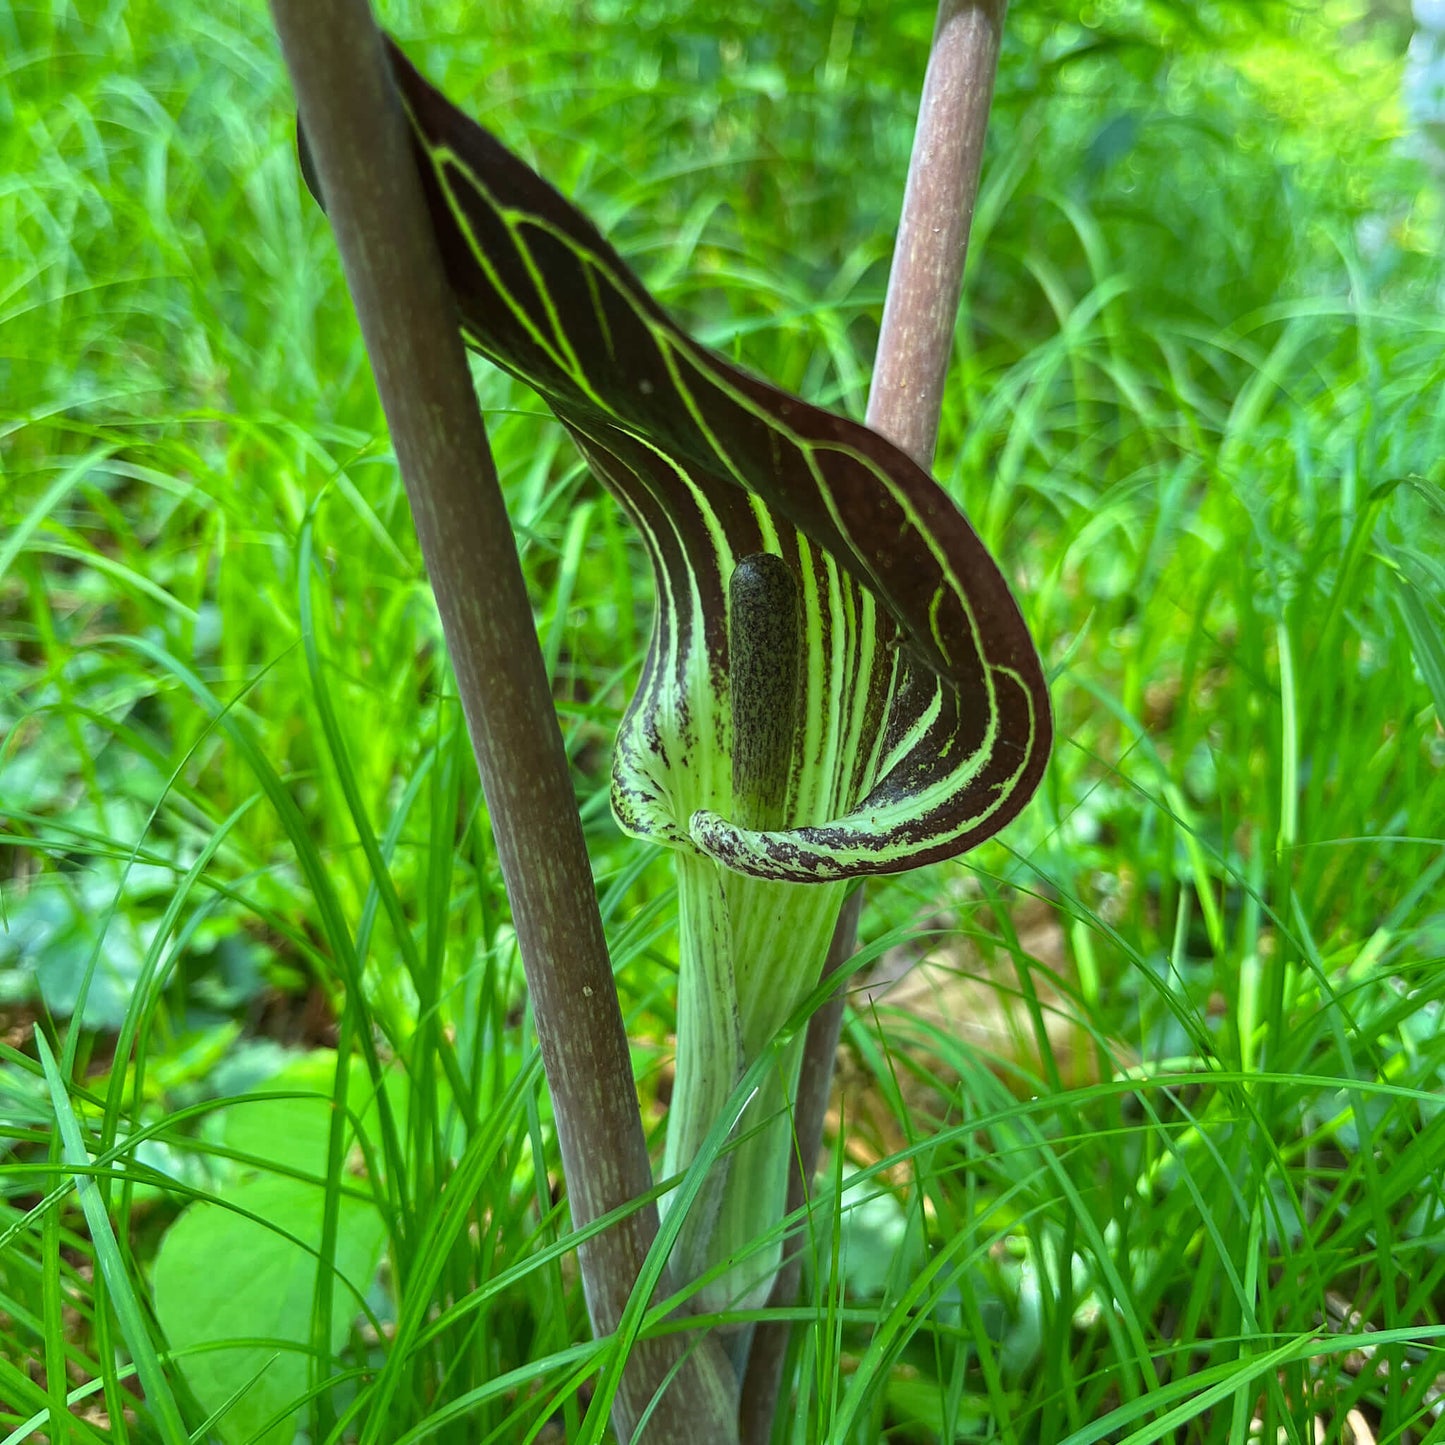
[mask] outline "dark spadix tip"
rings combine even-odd
[[[797,581],[786,562],[774,554],[754,553],[739,560],[729,581],[729,688],[733,733],[732,770],[736,819],[743,827],[765,830],[785,827],[785,813],[797,725],[801,652],[801,621]]]

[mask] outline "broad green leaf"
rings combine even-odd
[[[230,1443],[258,1439],[268,1445],[290,1445],[295,1420],[258,1435],[265,1423],[303,1396],[306,1389],[325,1191],[322,1184],[276,1174],[251,1172],[225,1187],[217,1201],[191,1204],[166,1234],[156,1261],[156,1312],[192,1389],[207,1411],[224,1411],[216,1430]],[[336,1054],[318,1051],[293,1059],[256,1091],[273,1097],[247,1098],[217,1113],[221,1142],[238,1153],[317,1180],[326,1176]],[[331,1352],[341,1349],[375,1275],[386,1235],[382,1217],[365,1199],[339,1200],[335,1276],[332,1280]],[[348,1072],[347,1150],[362,1136],[376,1138],[376,1105],[369,1078],[359,1065]],[[395,1107],[403,1106],[404,1077],[387,1076]],[[231,1340],[246,1342],[233,1348],[186,1353],[196,1347]]]
[[[297,1172],[319,1177],[325,1175],[331,1119],[331,1095],[336,1065],[335,1051],[319,1050],[293,1060],[252,1092],[259,1094],[276,1094],[276,1098],[254,1097],[229,1105],[218,1113],[222,1140],[232,1150]],[[348,1146],[357,1140],[357,1125],[364,1137],[374,1143],[379,1137],[375,1093],[365,1069],[358,1064],[349,1070],[347,1082],[349,1109],[353,1122],[348,1129]],[[405,1108],[405,1076],[398,1072],[386,1075],[387,1091],[399,1117]],[[314,1093],[314,1098],[294,1098],[294,1094]]]
[[[812,883],[896,871],[964,852],[1014,818],[1039,783],[1052,735],[1040,659],[1000,571],[958,509],[922,469],[876,432],[775,388],[701,346],[672,322],[590,220],[429,84],[392,45],[393,71],[413,127],[422,178],[468,344],[539,392],[638,527],[655,571],[657,608],[651,648],[616,746],[613,809],[629,833],[707,855],[733,871],[760,878]],[[758,553],[780,559],[794,579],[801,650],[794,696],[780,703],[791,742],[779,816],[770,826],[752,826],[735,796],[734,572]]]
[[[291,1445],[295,1432],[295,1414],[260,1434],[267,1422],[303,1398],[307,1387],[311,1324],[325,1196],[320,1186],[274,1176],[244,1180],[227,1191],[225,1203],[205,1202],[188,1207],[163,1239],[153,1272],[156,1313],[193,1393],[209,1413],[235,1399],[214,1427],[227,1445]],[[376,1274],[386,1234],[378,1212],[362,1200],[340,1200],[334,1276],[326,1283],[333,1293],[330,1348],[333,1356],[341,1349]],[[321,1362],[323,1379],[332,1364]]]

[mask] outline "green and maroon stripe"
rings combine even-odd
[[[657,618],[640,685],[623,723],[614,766],[613,807],[627,831],[677,846],[693,845],[733,870],[760,878],[818,881],[897,871],[961,853],[1010,822],[1037,788],[1052,740],[1048,696],[1038,653],[1000,570],[962,514],[929,475],[878,433],[754,378],[693,340],[672,321],[592,223],[558,192],[430,85],[392,44],[394,74],[413,128],[424,183],[467,343],[541,394],[641,531],[657,581]],[[758,552],[783,558],[796,579],[802,637],[797,734],[782,828],[760,831],[739,824],[732,799],[728,585],[736,564]]]

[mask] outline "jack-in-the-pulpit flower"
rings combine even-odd
[[[482,355],[538,391],[640,531],[656,580],[656,615],[651,645],[616,744],[611,801],[624,830],[674,849],[680,892],[681,929],[677,1067],[664,1169],[684,1170],[747,1065],[816,984],[848,881],[955,856],[993,834],[1017,814],[1039,782],[1052,740],[1047,693],[1038,653],[999,569],[960,512],[926,472],[878,433],[760,381],[688,337],[666,314],[596,228],[573,205],[430,85],[393,45],[389,51],[465,338]],[[791,1145],[789,1114],[801,1049],[795,1040],[772,1083],[748,1104],[733,1148],[678,1239],[682,1276],[734,1261],[707,1294],[712,1303],[760,1304],[777,1265],[778,1249],[748,1250],[782,1215]]]

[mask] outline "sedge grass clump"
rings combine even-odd
[[[1010,14],[964,322],[945,401],[938,474],[1009,568],[1051,666],[1061,741],[1037,803],[963,875],[945,864],[870,887],[861,931],[869,946],[927,952],[936,1015],[895,996],[849,1015],[847,1097],[828,1129],[837,1165],[816,1186],[791,1444],[1162,1429],[1176,1407],[1200,1441],[1335,1429],[1356,1409],[1378,1438],[1429,1436],[1442,1306],[1438,1167],[1441,750],[1438,736],[1440,278],[1433,191],[1373,123],[1343,128],[1331,103],[1297,121],[1237,73],[1241,48],[1305,49],[1309,74],[1357,55],[1329,8],[1122,6],[1085,35],[1040,8]],[[343,303],[331,239],[297,181],[285,83],[260,9],[205,16],[140,2],[90,17],[0,7],[7,57],[67,57],[10,68],[0,145],[19,184],[1,195],[0,248],[28,235],[21,307],[6,311],[0,499],[5,896],[2,1408],[6,1431],[42,1431],[53,1409],[88,1443],[160,1430],[129,1374],[145,1339],[124,1339],[66,1159],[46,1153],[56,1108],[24,1031],[42,1002],[77,1045],[62,1075],[144,1317],[158,1240],[195,1190],[225,1207],[231,1174],[286,1178],[296,1163],[239,1149],[206,1115],[276,1074],[326,1119],[342,1098],[357,1121],[305,1171],[342,1218],[362,1191],[393,1226],[371,1293],[335,1352],[312,1312],[351,1306],[329,1242],[293,1333],[267,1347],[311,1372],[284,1402],[309,1426],[506,1441],[549,1426],[580,1440],[602,1347],[589,1344],[545,1096],[487,816],[379,413]],[[469,18],[444,3],[387,15],[431,75],[592,210],[658,295],[737,361],[860,416],[918,64],[931,15],[900,6],[896,26],[777,27],[666,9],[508,12],[484,50],[455,44]],[[609,815],[606,754],[643,657],[650,584],[635,533],[523,388],[485,367],[477,376],[562,714],[654,1145],[674,1021],[677,896],[668,864],[622,836]],[[136,1042],[111,1062],[115,1020],[68,1018],[62,970],[84,974],[98,931]],[[363,1038],[420,1084],[389,1144],[372,1107]],[[151,1321],[152,1342],[191,1430],[208,1417]],[[378,852],[367,853],[339,780],[350,776]],[[316,648],[299,645],[303,578]],[[56,222],[25,232],[18,207]]]

